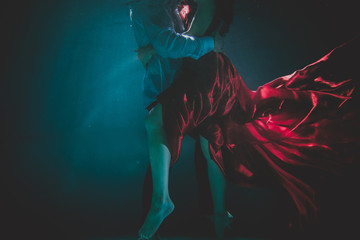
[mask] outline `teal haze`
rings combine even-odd
[[[142,104],[142,81],[144,70],[135,53],[136,46],[125,0],[55,0],[51,1],[10,2],[4,5],[5,17],[8,32],[4,37],[7,42],[5,53],[6,81],[1,84],[2,132],[2,160],[5,165],[4,171],[7,221],[13,227],[20,227],[30,233],[59,234],[89,236],[135,234],[140,224],[141,212],[141,194],[143,179],[148,163],[144,118],[146,113]],[[356,26],[351,24],[347,30],[342,26],[357,19],[351,14],[339,24],[330,15],[337,9],[332,5],[323,5],[320,0],[313,10],[296,5],[298,1],[276,1],[272,5],[266,1],[248,1],[236,1],[235,18],[227,38],[225,51],[228,55],[250,88],[254,90],[262,84],[280,76],[286,75],[316,60],[338,45],[354,36]],[[164,228],[174,233],[201,231],[193,227],[198,205],[197,187],[193,162],[193,139],[186,137],[179,162],[172,171],[170,186],[176,209]],[[243,216],[243,224],[250,230],[252,225],[260,233],[267,233],[281,221],[276,212],[280,209],[279,203],[284,202],[288,209],[293,209],[285,194],[269,189],[243,189],[231,185],[228,192],[230,209]],[[317,10],[326,8],[331,12],[318,14]]]

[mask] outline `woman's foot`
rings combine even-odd
[[[154,236],[150,238],[146,238],[138,237],[137,240],[161,240],[161,238],[157,235]]]
[[[139,235],[140,239],[150,239],[156,232],[165,218],[172,213],[174,209],[174,205],[172,201],[169,198],[169,200],[162,202],[156,202],[152,203],[151,207],[148,213],[144,223],[139,231]]]
[[[230,213],[226,211],[227,212],[221,213],[215,213],[214,216],[214,222],[215,232],[218,239],[220,240],[224,239],[225,233],[225,229],[230,226],[230,225],[232,221],[233,217]]]

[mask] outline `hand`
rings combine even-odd
[[[154,54],[156,54],[156,51],[150,43],[149,45],[148,45],[144,47],[140,47],[140,48],[136,50],[137,54],[137,56],[142,63],[145,68],[146,66],[151,59]]]

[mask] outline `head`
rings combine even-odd
[[[216,19],[217,23],[216,25],[219,26],[218,24],[223,24],[223,26],[220,30],[220,35],[224,36],[229,30],[230,26],[231,25],[233,21],[235,0],[184,0],[180,1],[182,2],[196,8],[197,5],[201,5],[203,6],[209,4],[215,4],[216,10]]]
[[[234,14],[234,8],[235,0],[215,0],[215,3],[217,11],[217,18],[223,23],[223,27],[220,30],[220,35],[224,36],[229,30],[231,23],[232,25]]]

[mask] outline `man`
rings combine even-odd
[[[139,47],[144,47],[151,46],[156,50],[156,54],[146,61],[143,94],[145,107],[156,101],[156,96],[169,87],[177,73],[181,67],[181,58],[186,57],[197,59],[214,49],[215,42],[212,37],[197,38],[184,35],[175,32],[175,27],[180,30],[179,23],[179,18],[174,12],[179,1],[173,0],[135,0],[130,2],[131,8],[131,15],[132,25],[137,43]],[[141,239],[147,239],[153,236],[162,222],[172,211],[174,207],[170,199],[168,192],[168,178],[170,163],[169,152],[166,145],[166,137],[162,128],[162,115],[161,106],[158,105],[149,112],[146,121],[149,148],[151,171],[148,171],[145,181],[144,188],[144,207],[143,211],[146,217],[145,222],[139,232]],[[152,188],[146,184],[151,184],[151,174],[153,187],[152,193],[147,192]],[[149,206],[149,194],[152,194],[150,210],[148,212]]]

